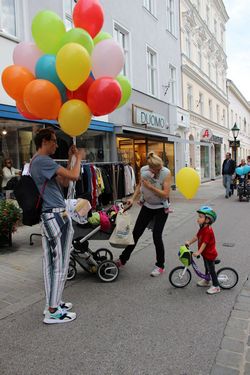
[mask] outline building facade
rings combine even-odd
[[[234,83],[233,81],[228,79],[227,82],[228,97],[229,103],[229,127],[232,128],[236,124],[240,130],[237,139],[239,143],[239,147],[237,147],[236,158],[237,165],[240,164],[241,159],[246,159],[249,154],[250,156],[250,104],[245,98]],[[234,140],[232,136],[232,132],[231,132],[229,140],[233,157],[235,153],[234,146]]]
[[[122,74],[128,77],[132,84],[132,96],[126,105],[107,116],[93,118],[89,130],[77,139],[77,145],[87,148],[89,161],[120,161],[131,163],[137,169],[145,162],[147,153],[152,150],[158,153],[165,161],[173,173],[184,165],[187,156],[186,145],[176,141],[187,136],[188,113],[182,109],[181,64],[179,25],[179,2],[170,0],[146,0],[121,2],[101,0],[105,15],[103,30],[109,32],[122,47],[125,55],[125,65]],[[0,75],[5,67],[12,64],[12,56],[15,46],[22,40],[31,41],[31,23],[33,18],[38,11],[46,9],[54,11],[63,19],[68,30],[72,27],[72,12],[75,5],[75,0],[56,0],[52,2],[47,0],[36,2],[29,0],[11,0],[7,3],[0,1],[1,10],[0,23],[0,47],[1,55],[5,57],[0,62]],[[32,155],[32,134],[37,127],[52,122],[42,121],[38,122],[28,121],[18,114],[13,101],[9,98],[1,86],[0,99],[0,127],[8,129],[7,135],[1,137],[2,158],[7,152],[14,160],[14,165],[19,166]],[[66,149],[71,140],[65,135],[59,132],[62,146]],[[62,159],[65,155],[63,151],[56,156]],[[58,125],[53,121],[54,126]]]
[[[182,67],[183,105],[185,110],[188,111],[190,118],[190,129],[187,135],[189,140],[189,165],[197,170],[203,181],[218,178],[221,174],[221,163],[225,153],[228,148],[228,135],[229,131],[228,124],[228,103],[226,84],[227,58],[225,50],[225,30],[228,16],[222,0],[181,0],[180,13],[181,33]]]

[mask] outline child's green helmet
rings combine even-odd
[[[211,207],[207,206],[203,206],[198,210],[197,211],[197,212],[203,214],[210,219],[211,223],[214,223],[215,222],[217,218],[217,214],[216,213]]]

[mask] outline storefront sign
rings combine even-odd
[[[135,124],[144,125],[148,128],[150,128],[155,130],[164,131],[168,129],[170,128],[166,122],[166,118],[163,115],[153,112],[144,109],[136,106],[133,106],[133,121]]]
[[[221,144],[223,144],[223,138],[218,136],[212,135],[211,140],[210,141],[214,143]]]
[[[211,130],[207,128],[205,130],[204,128],[201,132],[201,140],[204,141],[210,141],[213,135]]]

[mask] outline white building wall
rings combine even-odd
[[[246,159],[249,154],[250,156],[250,107],[249,103],[240,92],[235,84],[230,80],[227,81],[228,91],[228,98],[230,103],[229,108],[229,124],[230,130],[236,123],[240,131],[237,140],[241,141],[240,142],[240,148],[237,149],[237,163],[239,164],[241,159]],[[232,132],[230,132],[230,140],[233,140]]]
[[[183,98],[183,105],[185,110],[189,111],[190,115],[190,130],[189,137],[190,141],[194,140],[195,144],[190,146],[190,165],[196,169],[204,180],[219,176],[219,166],[222,161],[228,138],[228,103],[226,89],[226,72],[227,66],[225,48],[225,27],[228,17],[222,0],[213,1],[209,0],[199,1],[181,0],[180,12],[181,28],[182,70]],[[207,129],[214,135],[213,140],[205,144],[209,149],[205,160],[201,148],[204,144],[200,144],[202,132]],[[219,152],[220,148],[220,159],[218,158]]]

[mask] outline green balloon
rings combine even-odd
[[[32,22],[32,35],[37,46],[42,51],[47,54],[56,54],[57,52],[59,43],[63,36],[66,32],[65,26],[63,22],[59,16],[55,13],[51,11],[45,10],[47,11],[42,11],[37,13]]]
[[[116,79],[120,86],[122,91],[122,96],[119,104],[117,108],[119,108],[125,104],[129,99],[131,95],[132,91],[132,88],[130,82],[125,76],[120,75],[116,77]]]
[[[80,28],[74,28],[70,30],[69,30],[62,38],[59,44],[59,48],[58,49],[62,48],[65,44],[70,43],[77,43],[85,47],[89,54],[91,55],[92,51],[94,47],[94,43],[92,38],[88,32]]]
[[[111,39],[112,37],[108,32],[104,32],[102,31],[98,33],[93,40],[94,41],[94,45],[95,45],[100,42],[107,39]]]

